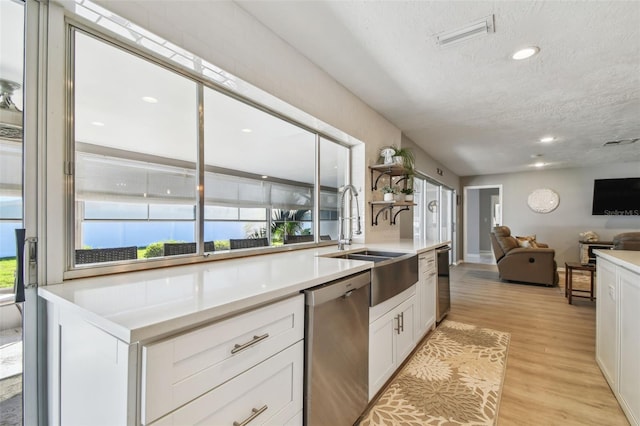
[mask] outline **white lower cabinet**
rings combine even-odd
[[[155,343],[143,346],[142,352],[141,397],[141,416],[143,424],[148,424],[261,362],[304,337],[304,297],[300,295],[236,316],[226,320]]]
[[[49,424],[66,426],[105,425],[198,425],[241,424],[252,417],[251,424],[302,425],[304,346],[304,295],[297,295],[208,325],[197,327],[159,341],[126,343],[105,332],[92,322],[80,317],[72,310],[62,309],[50,303],[47,310],[48,343],[51,349],[48,355],[50,404]]]
[[[373,315],[369,328],[369,400],[371,400],[411,352],[415,346],[416,340],[416,328],[415,324],[416,310],[415,286],[409,289],[409,297],[401,300],[399,304],[393,304],[390,310],[380,315]],[[396,296],[389,301],[397,302]],[[379,309],[379,305],[371,309]],[[406,291],[399,296],[404,295]]]
[[[236,425],[240,424],[267,425],[301,424],[303,381],[303,358],[304,346],[302,340],[263,362],[153,423],[154,426],[201,425]]]
[[[640,426],[640,327],[640,273],[632,271],[598,255],[597,262],[596,346],[596,360],[628,419],[631,425]]]

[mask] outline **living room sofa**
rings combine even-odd
[[[614,236],[613,241],[613,250],[629,250],[640,251],[640,232],[626,232]]]
[[[493,228],[491,235],[492,245],[498,268],[500,278],[504,280],[553,286],[558,284],[559,278],[555,256],[555,250],[550,248],[545,244],[530,241],[521,243],[512,235],[508,226],[498,226]]]

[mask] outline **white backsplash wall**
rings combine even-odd
[[[564,267],[565,261],[579,261],[579,233],[589,230],[596,232],[602,240],[610,240],[618,233],[633,231],[640,231],[640,216],[595,216],[591,215],[593,190],[593,181],[597,179],[635,177],[640,177],[640,161],[627,163],[603,164],[593,167],[545,170],[538,170],[529,172],[465,177],[461,178],[461,186],[484,185],[503,185],[503,224],[510,227],[512,234],[519,235],[536,234],[539,241],[546,243],[556,250],[556,260],[559,267]],[[534,213],[527,205],[528,195],[537,188],[549,188],[559,194],[560,201],[556,210],[546,214]]]

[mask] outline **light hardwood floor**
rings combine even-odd
[[[494,265],[462,264],[451,268],[452,307],[448,319],[511,333],[506,372],[498,420],[498,426],[521,425],[581,425],[625,425],[629,424],[595,361],[595,303],[586,299],[574,299],[574,305],[567,305],[563,287],[548,287],[500,282]],[[561,274],[561,285],[565,278]]]

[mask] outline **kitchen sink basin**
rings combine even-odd
[[[370,261],[375,263],[371,271],[371,287],[370,306],[374,306],[400,293],[415,284],[418,280],[418,259],[416,254],[410,253],[404,253],[373,250],[363,250],[360,251],[335,255],[328,255],[327,257],[356,260]]]

